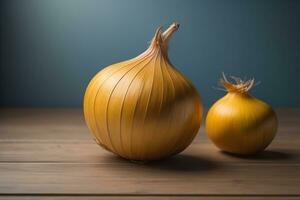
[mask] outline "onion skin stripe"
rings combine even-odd
[[[115,89],[123,78],[132,70],[139,64],[141,63],[146,59],[144,58],[139,61],[141,62],[138,62],[138,64],[134,64],[132,68],[131,68],[126,72],[121,77],[117,82],[116,84],[111,91],[109,95],[109,98],[107,102],[106,111],[106,128],[109,139],[113,149],[116,151],[117,151],[113,144],[112,139],[111,141],[111,136],[109,127],[108,116],[110,100],[113,93]],[[120,153],[119,151],[118,153]]]
[[[151,61],[151,58],[146,64],[142,65],[141,69],[139,69],[139,71],[134,75],[129,84],[127,88],[121,104],[123,105],[121,105],[120,114],[119,124],[120,130],[120,137],[121,145],[123,149],[124,152],[124,145],[123,147],[121,132],[122,134],[122,124],[121,126],[122,121],[124,105],[125,100],[127,96],[128,91],[131,85],[135,79],[138,75],[140,73],[144,70]]]
[[[103,85],[104,85],[105,81],[109,80],[109,79],[121,70],[130,65],[130,63],[128,63],[128,64],[122,67],[121,67],[111,74],[108,78],[104,80],[98,88],[95,96],[94,101],[95,102],[98,96],[98,94]],[[149,50],[145,51],[150,53],[146,56],[142,58],[146,59],[151,56],[152,50],[149,52]],[[96,105],[94,102],[93,115],[95,120],[96,118],[95,113],[96,113],[95,109]],[[99,130],[98,125],[96,119],[95,121],[97,132],[99,132]],[[133,64],[134,63],[139,62],[139,63],[143,61],[143,59],[139,60],[134,60]],[[111,150],[115,153],[114,148],[113,148],[111,142],[110,145],[113,149]],[[107,143],[103,145],[108,145]],[[99,138],[101,138],[100,135]]]
[[[148,114],[149,103],[150,103],[153,91],[153,87],[155,78],[155,67],[159,53],[160,52],[157,52],[155,58],[151,58],[154,60],[153,71],[152,78],[151,87],[148,97],[147,102],[146,104],[144,113],[145,113],[144,117],[142,121],[144,127],[145,121],[146,120],[149,113]],[[140,151],[142,157],[144,157],[145,152],[144,151]],[[145,136],[145,132],[143,132],[142,135],[142,140],[144,140]]]
[[[116,73],[122,69],[128,66],[129,64],[129,63],[112,72],[111,73],[106,79],[101,82],[99,86],[96,93],[94,98],[93,101],[94,102],[96,101],[98,94],[98,93],[102,86],[105,82],[107,80],[111,77]],[[92,114],[90,118],[92,118],[93,119],[95,124],[94,123],[96,130],[96,132],[100,132],[99,131],[96,121],[95,112],[95,102],[92,110]],[[102,141],[100,134],[98,140],[100,143],[101,141],[103,146],[104,145],[104,141]],[[92,98],[88,96],[88,99],[84,101],[87,101],[89,104],[89,99]],[[96,80],[94,84],[93,86],[94,88],[96,84]],[[134,62],[137,62],[133,60],[135,59],[130,60]],[[91,90],[93,89],[87,88],[90,90]],[[105,67],[104,71],[106,69]],[[87,116],[89,116],[88,114]]]
[[[136,126],[133,126],[137,123],[135,122],[136,120],[136,109],[140,103],[140,98],[138,98],[134,107],[134,110],[132,120],[130,135],[130,149],[131,155],[133,155],[132,151],[133,152],[132,148],[133,150],[132,142],[133,144],[133,139],[132,134],[134,133],[133,128]],[[138,96],[141,97],[139,96],[143,93],[145,84],[143,84],[139,94]]]

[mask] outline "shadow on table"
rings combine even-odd
[[[288,160],[293,159],[293,155],[291,153],[276,151],[270,150],[266,150],[257,154],[248,156],[243,156],[229,153],[221,151],[222,154],[231,156],[243,159],[256,160],[277,160],[275,161],[284,160]]]
[[[216,168],[219,166],[215,162],[204,158],[192,155],[184,154],[179,154],[166,159],[155,161],[144,162],[127,160],[123,158],[119,157],[113,155],[106,158],[114,162],[117,162],[122,164],[131,165],[136,169],[142,168],[145,169],[161,170],[172,171],[202,171],[211,170]]]
[[[153,162],[147,164],[147,166],[153,168],[162,170],[166,170],[171,171],[169,170],[178,171],[203,171],[210,170],[214,169],[218,167],[218,164],[215,162],[198,156],[185,154],[181,154],[174,156],[167,159]]]

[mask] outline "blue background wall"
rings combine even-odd
[[[234,0],[191,0],[187,1],[169,0],[156,1],[128,0],[30,0],[23,1],[8,0],[0,3],[1,26],[0,81],[0,106],[81,106],[84,91],[90,78],[98,71],[109,64],[128,59],[141,53],[148,46],[148,41],[152,38],[155,28],[159,25],[168,25],[175,20],[181,23],[180,29],[172,38],[170,50],[170,57],[174,65],[182,72],[193,81],[199,90],[206,106],[210,105],[218,98],[225,94],[221,91],[215,90],[211,86],[216,86],[222,71],[228,74],[241,76],[253,77],[263,82],[252,90],[252,94],[270,103],[274,106],[300,106],[300,86],[299,82],[300,72],[300,1],[276,0],[269,1],[259,0],[244,1]]]

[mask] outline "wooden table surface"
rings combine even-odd
[[[1,108],[0,113],[0,199],[64,199],[87,200],[106,199],[110,200],[127,199],[215,199],[300,199],[300,109],[277,109],[280,123],[279,131],[275,139],[265,152],[253,157],[244,158],[236,157],[220,152],[206,137],[203,126],[193,144],[180,154],[166,160],[145,164],[138,164],[126,161],[100,148],[93,140],[86,126],[80,109],[11,109]]]

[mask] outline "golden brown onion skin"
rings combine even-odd
[[[107,67],[101,71],[92,79],[87,88],[84,99],[84,114],[86,122],[90,130],[93,134],[98,144],[108,150],[118,155],[127,159],[144,161],[160,159],[180,152],[186,148],[193,140],[199,129],[202,117],[202,106],[200,98],[196,90],[188,79],[175,69],[169,61],[167,53],[167,42],[171,34],[178,29],[178,24],[172,24],[168,30],[163,33],[158,29],[149,47],[145,52],[133,59],[115,64]]]
[[[271,143],[276,133],[278,125],[278,121],[275,113],[271,107],[265,103],[251,96],[246,91],[245,93],[235,92],[229,92],[227,95],[217,101],[210,109],[207,115],[206,122],[206,131],[208,136],[217,147],[226,152],[242,155],[249,155],[254,154],[263,150]]]

